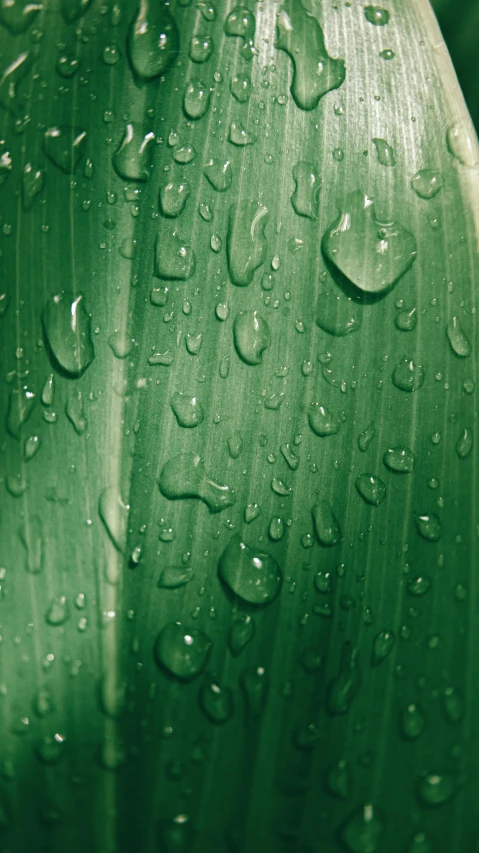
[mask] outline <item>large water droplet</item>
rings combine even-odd
[[[234,343],[239,356],[247,365],[256,365],[261,364],[264,352],[271,345],[271,337],[268,325],[264,319],[258,315],[257,311],[245,311],[239,313],[235,319],[234,324]]]
[[[157,236],[155,248],[155,275],[161,279],[186,281],[194,274],[196,266],[196,259],[195,254],[191,246],[179,237],[177,233],[170,228],[169,229],[166,224],[161,227]]]
[[[408,392],[413,392],[421,388],[424,382],[425,374],[423,367],[415,362],[411,359],[404,357],[395,367],[393,373],[393,383],[401,390]]]
[[[161,493],[168,499],[173,500],[187,498],[195,498],[204,501],[212,513],[217,513],[233,505],[236,500],[235,492],[226,485],[217,484],[206,473],[203,459],[197,454],[191,452],[175,456],[163,465],[158,483]]]
[[[246,61],[250,61],[253,57],[255,53],[254,45],[255,29],[255,19],[253,13],[243,6],[235,6],[229,14],[226,20],[224,27],[226,35],[240,37],[244,40],[241,49],[241,55]]]
[[[202,405],[196,397],[189,396],[180,392],[176,392],[170,399],[170,404],[179,425],[186,428],[194,428],[203,422],[204,418],[204,413]]]
[[[175,589],[185,585],[191,580],[194,574],[194,570],[193,567],[186,565],[180,566],[167,566],[162,569],[158,583],[158,587],[168,589]]]
[[[315,534],[320,544],[327,547],[333,546],[340,541],[341,533],[339,525],[328,500],[322,499],[312,506],[312,512]]]
[[[211,36],[198,34],[193,36],[190,46],[190,59],[196,63],[204,63],[209,59],[213,51],[213,40]]]
[[[217,679],[212,677],[201,687],[199,698],[200,706],[210,721],[216,724],[223,724],[229,721],[234,715],[234,697],[231,688],[220,686]]]
[[[78,127],[62,125],[58,127],[52,127],[45,131],[43,144],[45,153],[50,160],[66,174],[73,174],[85,154],[86,146],[86,131]]]
[[[396,328],[400,330],[405,332],[414,330],[417,325],[417,311],[415,307],[410,310],[406,309],[399,311],[395,318],[395,322]]]
[[[317,219],[319,206],[319,193],[320,189],[319,176],[315,168],[309,163],[305,161],[299,161],[293,168],[292,175],[296,185],[294,193],[291,197],[291,201],[294,209],[297,214],[314,220]]]
[[[6,427],[11,436],[20,441],[21,435],[21,429],[31,415],[36,402],[36,395],[24,387],[22,388],[14,388],[10,391],[9,400],[6,418]]]
[[[265,262],[267,246],[264,230],[269,218],[269,213],[266,207],[248,199],[243,199],[237,204],[231,206],[229,214],[227,244],[228,263],[231,281],[237,286],[246,287],[252,282],[255,271]]]
[[[460,121],[449,128],[447,132],[447,143],[449,150],[454,157],[466,167],[473,168],[479,165],[479,157],[476,136],[469,122]]]
[[[365,293],[376,294],[384,293],[390,290],[411,266],[417,254],[417,248],[414,236],[397,222],[381,222],[375,217],[373,202],[359,190],[348,195],[340,215],[325,233],[322,242],[322,249],[328,259],[358,288]]]
[[[344,81],[346,72],[343,59],[332,59],[326,50],[323,32],[317,20],[305,10],[301,3],[290,0],[278,13],[277,23],[278,35],[275,47],[288,53],[293,63],[293,77],[291,92],[298,107],[304,110],[311,110],[316,107],[320,99],[328,92],[339,87]]]
[[[19,529],[19,536],[26,552],[26,569],[29,573],[36,574],[40,573],[43,569],[44,549],[43,524],[40,518],[35,515],[32,516],[28,515],[23,526]]]
[[[233,656],[238,656],[253,638],[255,634],[255,623],[253,617],[249,615],[243,615],[234,620],[231,626],[229,637],[229,647]]]
[[[17,98],[17,85],[31,70],[33,63],[33,54],[23,51],[0,72],[0,105],[14,113],[20,109],[20,104]]]
[[[362,306],[356,301],[342,293],[336,286],[334,290],[329,288],[319,291],[315,321],[319,328],[328,333],[338,337],[342,337],[360,329],[362,322]]]
[[[419,514],[421,513],[415,513],[415,521],[418,532],[423,538],[429,541],[438,541],[442,533],[442,526],[439,517],[433,513]]]
[[[157,664],[163,667],[175,676],[183,681],[188,681],[198,676],[206,664],[211,648],[211,640],[205,633],[197,629],[187,627],[178,622],[174,622],[165,626],[159,633],[154,646],[154,653]]]
[[[387,630],[383,630],[376,635],[373,642],[373,648],[372,653],[371,664],[374,668],[379,665],[385,660],[392,650],[395,644],[395,635],[393,631]]]
[[[450,773],[428,773],[420,779],[418,786],[418,796],[426,806],[440,806],[451,799],[456,792],[457,788],[456,780],[454,775]]]
[[[394,150],[390,144],[384,138],[373,138],[372,141],[376,149],[376,152],[379,164],[386,167],[391,167],[395,166],[396,162]]]
[[[243,147],[247,145],[251,145],[255,143],[257,138],[254,134],[248,131],[240,121],[236,120],[236,121],[231,122],[229,134],[229,141],[233,144],[239,147]]]
[[[469,339],[463,329],[457,316],[454,316],[447,327],[447,336],[453,352],[458,356],[464,358],[469,356],[471,352],[471,345]]]
[[[323,437],[334,435],[339,432],[341,423],[339,419],[335,416],[325,407],[316,403],[312,405],[308,415],[308,421],[311,428],[316,435]]]
[[[129,29],[128,40],[128,50],[130,60],[133,70],[140,79],[148,81],[164,73],[177,56],[179,49],[179,34],[178,29],[171,15],[169,5],[159,0],[141,0],[139,10]]]
[[[148,180],[150,176],[151,144],[155,138],[152,132],[144,134],[142,128],[137,123],[129,122],[126,127],[124,135],[119,147],[113,157],[113,165],[118,175],[125,180],[143,182]]]
[[[58,367],[70,377],[77,377],[81,376],[94,359],[94,349],[91,337],[91,319],[85,308],[82,295],[75,296],[71,293],[66,292],[51,297],[47,303],[42,316],[45,335],[48,346]]]
[[[183,107],[187,117],[193,120],[199,120],[205,115],[209,107],[211,94],[209,87],[198,81],[187,83],[185,90],[183,101]]]
[[[355,483],[357,490],[366,502],[377,507],[386,498],[386,485],[380,478],[371,474],[365,473],[357,476]]]
[[[160,188],[159,198],[160,210],[165,217],[176,218],[181,214],[190,195],[191,191],[190,184],[186,181],[171,181]]]
[[[441,173],[436,170],[430,169],[421,169],[413,177],[411,181],[411,185],[413,189],[420,198],[428,200],[434,198],[442,188],[443,184],[443,178]]]
[[[21,34],[27,30],[37,15],[43,8],[42,2],[30,2],[27,0],[1,0],[0,5],[0,22],[5,26],[15,35]]]
[[[258,605],[268,604],[276,598],[280,591],[282,583],[282,573],[275,559],[270,555],[257,548],[251,547],[242,541],[237,533],[231,540],[220,558],[218,569],[218,575],[235,594],[248,603]]]
[[[27,163],[24,169],[22,181],[22,199],[23,209],[27,211],[31,210],[35,199],[42,190],[45,182],[45,175],[43,170],[33,167],[31,163]]]
[[[408,473],[414,470],[415,459],[414,454],[409,448],[401,446],[390,448],[387,449],[383,457],[384,464],[389,470],[401,473]]]
[[[99,498],[99,514],[114,545],[121,552],[125,551],[127,539],[129,506],[123,502],[121,494],[118,486],[114,485],[104,489]]]
[[[63,16],[66,22],[70,23],[78,19],[83,16],[91,5],[92,0],[62,0],[61,7]]]
[[[465,427],[462,431],[456,443],[456,453],[460,459],[466,459],[470,454],[472,450],[473,444],[473,431],[472,427]]]
[[[388,11],[384,8],[377,6],[371,5],[364,8],[366,20],[370,23],[376,26],[385,26],[389,21],[390,16]]]
[[[220,192],[225,192],[231,187],[233,174],[230,160],[220,161],[212,159],[204,166],[204,174],[215,191]]]
[[[352,702],[358,691],[360,686],[361,678],[359,664],[358,650],[347,640],[341,647],[339,671],[337,675],[333,677],[329,683],[327,690],[326,705],[329,714],[334,715],[343,714],[348,712]]]
[[[367,804],[357,811],[350,817],[341,831],[340,836],[343,843],[350,853],[375,853],[378,851],[384,829],[384,821],[380,813],[374,808],[372,804]]]
[[[243,73],[241,76],[233,75],[230,86],[231,92],[238,102],[245,103],[250,99],[252,88],[250,77]]]

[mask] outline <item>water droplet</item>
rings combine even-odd
[[[192,277],[195,271],[196,265],[196,259],[195,254],[191,246],[179,237],[179,235],[165,224],[160,229],[157,238],[155,248],[155,273],[157,277],[164,279],[185,281]]]
[[[194,160],[196,156],[196,152],[195,148],[191,145],[185,145],[176,147],[173,154],[173,158],[177,164],[189,164]]]
[[[454,353],[458,356],[464,358],[469,356],[471,352],[471,345],[469,339],[462,328],[459,320],[455,315],[447,326],[447,336],[451,347]]]
[[[376,506],[383,502],[386,496],[386,485],[380,478],[371,474],[365,473],[357,476],[355,483],[357,489],[359,493],[367,503]]]
[[[231,92],[238,102],[245,103],[250,99],[252,88],[251,81],[248,75],[243,74],[240,76],[235,76],[232,78],[230,86]]]
[[[304,110],[312,110],[317,106],[320,99],[328,92],[341,86],[345,79],[345,65],[343,59],[332,59],[326,50],[323,32],[317,20],[305,10],[300,2],[290,6],[289,12],[284,8],[279,11],[277,19],[278,36],[275,47],[288,53],[293,63],[293,77],[291,92],[297,106]]]
[[[189,396],[180,392],[176,392],[170,399],[170,404],[179,425],[186,428],[193,428],[201,424],[204,419],[204,411],[202,405],[196,397]]]
[[[215,191],[220,192],[225,192],[231,187],[233,174],[230,160],[223,161],[211,160],[204,166],[204,174]],[[210,219],[205,220],[210,222]]]
[[[194,567],[182,565],[183,566],[167,566],[162,569],[158,583],[158,587],[168,589],[176,589],[190,582],[194,575]]]
[[[315,168],[309,163],[305,161],[299,161],[293,168],[292,175],[296,185],[291,200],[294,209],[297,214],[313,220],[317,219],[319,207],[319,193],[320,189],[319,176]]]
[[[387,630],[383,630],[376,635],[373,642],[372,656],[371,661],[371,666],[375,667],[381,664],[388,656],[392,650],[395,644],[395,635],[393,631]]]
[[[227,243],[228,264],[231,281],[237,286],[245,287],[252,283],[255,271],[265,262],[267,246],[264,230],[270,216],[267,208],[247,199],[243,199],[236,205],[232,205],[229,213]]]
[[[231,458],[236,459],[238,458],[242,450],[243,446],[243,439],[240,430],[235,430],[233,434],[229,437],[227,442],[228,446],[228,450]]]
[[[321,545],[328,547],[335,545],[340,541],[341,533],[339,525],[328,500],[322,499],[312,506],[312,514],[316,538]]]
[[[28,2],[28,0],[3,0],[0,4],[0,22],[9,29],[13,35],[18,35],[25,32],[30,26],[39,12],[43,10],[43,5],[39,2]]]
[[[465,122],[458,122],[449,128],[447,132],[447,144],[450,152],[460,163],[469,168],[473,168],[479,165],[479,157],[477,147],[476,135],[470,124]]]
[[[33,167],[31,163],[27,163],[24,169],[22,181],[22,199],[23,209],[27,211],[31,210],[35,199],[44,187],[45,179],[44,171]]]
[[[118,62],[121,57],[120,51],[117,45],[113,44],[109,44],[103,49],[102,58],[105,64],[109,66],[113,66]]]
[[[78,57],[69,53],[61,53],[56,64],[56,69],[59,75],[67,79],[74,77],[80,66],[80,61]]]
[[[383,457],[384,464],[389,470],[401,473],[408,473],[414,471],[415,459],[414,453],[409,448],[402,446],[398,446],[387,449]]]
[[[385,9],[381,7],[371,5],[364,8],[366,20],[370,23],[376,26],[384,26],[388,24],[390,16],[389,12]]]
[[[261,513],[261,509],[259,505],[255,503],[250,503],[245,508],[244,515],[244,519],[247,524],[249,524],[257,518],[258,518]]]
[[[333,290],[328,287],[319,291],[315,321],[317,326],[324,331],[337,337],[342,337],[350,334],[360,328],[362,323],[362,307],[353,299],[343,294],[341,290],[337,287]]]
[[[167,498],[171,500],[190,498],[200,499],[206,503],[211,513],[217,513],[235,504],[236,498],[234,491],[226,485],[217,484],[206,473],[203,460],[198,454],[190,452],[173,457],[163,465],[158,483],[161,493]]]
[[[23,51],[3,70],[0,73],[0,105],[15,114],[20,110],[20,104],[17,98],[17,86],[21,81],[31,70],[33,63],[33,55],[27,51]]]
[[[442,702],[443,708],[446,716],[449,721],[455,724],[459,723],[463,719],[464,713],[464,702],[462,698],[453,687],[448,687],[443,691]]]
[[[25,461],[31,460],[36,454],[40,448],[41,444],[40,438],[36,435],[32,435],[25,440],[24,447],[24,455]]]
[[[462,431],[456,443],[456,453],[460,459],[466,459],[470,454],[472,450],[473,444],[473,431],[472,427],[465,427]]]
[[[343,714],[348,712],[352,702],[357,693],[360,686],[361,678],[359,664],[358,650],[347,640],[342,646],[340,654],[340,662],[338,674],[332,678],[328,684],[326,702],[328,713],[331,715]]]
[[[213,51],[213,39],[208,35],[197,34],[193,36],[190,47],[190,59],[196,63],[204,63],[209,59]]]
[[[358,447],[361,452],[366,452],[369,446],[370,442],[374,439],[375,435],[375,428],[373,423],[371,422],[366,429],[359,435],[358,440]]]
[[[398,329],[402,331],[411,331],[415,329],[417,325],[417,312],[416,308],[409,310],[406,309],[399,312],[398,313],[395,318],[395,324]]]
[[[332,590],[332,583],[331,574],[328,572],[318,572],[315,576],[314,580],[314,584],[319,593],[325,594],[329,594]]]
[[[243,39],[243,44],[241,48],[241,55],[246,61],[250,61],[253,57],[255,53],[254,43],[255,31],[255,19],[253,13],[243,6],[235,6],[229,14],[226,20],[224,28],[226,35],[239,37]]]
[[[124,552],[126,548],[126,544],[128,528],[128,522],[129,506],[123,502],[119,487],[114,485],[106,488],[102,491],[99,500],[99,514],[113,543],[119,552]]]
[[[11,436],[20,441],[21,435],[21,429],[31,415],[35,405],[36,398],[34,393],[23,387],[22,389],[14,388],[10,391],[9,400],[6,418],[6,427]]]
[[[415,521],[418,532],[424,539],[432,542],[437,541],[440,539],[442,532],[442,526],[439,517],[433,513],[423,514],[415,513]]]
[[[431,582],[430,578],[426,575],[422,575],[413,578],[409,581],[407,586],[408,592],[412,595],[417,596],[421,596],[426,594],[431,586]]]
[[[19,531],[19,536],[26,552],[26,570],[32,574],[37,574],[41,572],[43,568],[44,550],[43,525],[41,519],[35,515],[31,516],[27,516],[24,524]]]
[[[375,146],[378,160],[381,166],[390,167],[395,166],[396,162],[394,150],[384,138],[373,138],[372,141]]]
[[[243,615],[234,620],[231,626],[229,637],[229,647],[232,655],[237,656],[243,651],[246,646],[253,638],[255,634],[255,625],[253,617],[249,615]]]
[[[443,178],[441,173],[432,169],[424,169],[418,171],[413,177],[411,181],[411,185],[413,189],[420,198],[428,200],[434,198],[442,188],[443,184]]]
[[[236,121],[231,122],[229,133],[229,141],[235,145],[241,147],[255,143],[257,137],[253,134],[247,131],[240,121],[236,120]]]
[[[172,218],[178,217],[182,212],[191,193],[190,184],[186,181],[171,181],[160,188],[159,199],[159,204],[161,212],[164,216]]]
[[[198,81],[187,83],[185,90],[183,101],[183,107],[187,117],[193,120],[200,120],[206,113],[209,106],[211,93],[209,87]]]
[[[125,180],[145,182],[150,178],[150,164],[152,144],[156,136],[151,132],[144,134],[141,126],[130,121],[126,126],[123,138],[112,160],[113,165],[119,177]]]
[[[187,333],[185,340],[187,350],[190,355],[198,355],[200,351],[203,341],[203,337],[202,333],[194,334]]]
[[[322,249],[328,259],[362,292],[375,294],[384,293],[391,289],[411,266],[417,254],[417,248],[414,236],[397,222],[382,223],[374,216],[374,203],[359,190],[348,195],[339,217],[325,233],[322,242]]]
[[[87,427],[87,419],[84,412],[83,396],[81,390],[78,390],[69,396],[66,402],[65,409],[66,414],[78,435],[83,435]]]
[[[245,695],[248,719],[252,721],[262,716],[265,710],[269,687],[269,678],[264,668],[260,666],[246,668],[241,674],[240,679],[241,686]]]
[[[157,636],[154,647],[154,653],[157,664],[165,668],[170,673],[183,681],[188,681],[198,676],[205,666],[210,653],[212,643],[209,637],[202,631],[184,626],[179,622],[172,622],[164,627]]]
[[[0,141],[0,185],[1,187],[10,175],[13,167],[12,158],[10,152],[6,149],[3,146]]]
[[[201,688],[199,696],[200,706],[210,721],[216,724],[223,724],[229,721],[234,715],[234,698],[232,690],[227,687],[221,687],[218,683],[217,679],[210,677],[206,683]]]
[[[419,797],[426,806],[440,806],[452,798],[457,789],[456,780],[452,773],[428,773],[420,779],[418,786],[418,793]]]
[[[55,626],[61,626],[69,619],[70,613],[68,604],[65,595],[61,595],[51,600],[45,618],[48,624]]]
[[[49,160],[67,174],[73,174],[84,156],[86,148],[86,131],[78,127],[72,126],[62,125],[58,127],[52,127],[45,131],[43,143],[44,151]]]
[[[350,795],[353,781],[351,771],[345,759],[341,759],[331,766],[328,772],[326,782],[328,791],[332,794],[343,799],[348,799]]]
[[[380,52],[380,57],[387,61],[389,61],[395,58],[395,54],[393,50],[389,49],[385,49]]]
[[[278,542],[284,537],[285,533],[285,523],[281,517],[273,516],[270,521],[268,528],[268,535],[270,539],[274,542]]]
[[[421,388],[424,382],[425,375],[423,367],[417,364],[411,359],[404,357],[395,367],[393,373],[393,382],[398,389],[408,392],[413,392]]]
[[[384,829],[384,821],[381,814],[374,808],[372,804],[367,804],[353,814],[348,820],[342,829],[340,834],[342,842],[350,853],[376,853],[380,845]]]
[[[295,454],[290,444],[286,443],[280,446],[280,450],[289,468],[294,471],[298,468],[300,459]]]
[[[271,337],[268,325],[264,319],[258,315],[257,311],[245,311],[239,313],[235,318],[233,330],[234,332],[234,341],[237,352],[241,359],[248,365],[258,365],[262,363],[263,355],[265,351],[271,344]]]
[[[339,432],[341,423],[339,419],[334,416],[327,408],[316,403],[312,405],[308,415],[308,421],[311,428],[317,436],[324,437],[334,435]]]
[[[239,598],[251,604],[260,605],[270,604],[278,595],[282,584],[282,573],[275,559],[271,556],[258,548],[249,546],[241,540],[237,533],[232,539],[221,556],[218,567],[218,574],[221,579]]]
[[[204,19],[209,22],[216,20],[216,11],[213,5],[207,3],[202,1],[197,4],[199,8]]]
[[[48,300],[42,316],[44,330],[47,344],[58,368],[70,377],[78,377],[82,375],[94,359],[94,349],[91,337],[91,319],[85,307],[82,294],[75,297],[72,293],[65,292],[53,296]]]
[[[164,3],[153,0],[142,0],[137,16],[132,22],[128,35],[128,52],[132,68],[135,74],[142,80],[148,81],[164,73],[176,58],[179,50],[179,32],[170,12],[169,6]]]

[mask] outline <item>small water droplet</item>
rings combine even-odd
[[[316,537],[319,543],[325,547],[329,547],[335,545],[340,541],[341,533],[339,525],[328,500],[322,499],[312,506],[312,515]]]
[[[211,94],[209,87],[204,84],[200,81],[195,81],[187,84],[185,90],[183,101],[183,107],[187,117],[193,120],[199,120],[205,115],[209,107]]]
[[[271,344],[271,337],[268,325],[264,319],[258,315],[257,311],[243,311],[236,316],[233,329],[234,335],[234,341],[237,352],[241,359],[248,365],[258,365],[262,363],[263,355],[265,351]]]
[[[196,427],[202,423],[204,419],[204,411],[202,406],[197,397],[189,396],[180,392],[176,392],[170,399],[170,404],[178,423],[180,427],[191,428]]]
[[[159,199],[159,204],[161,212],[164,216],[171,218],[177,218],[183,211],[187,201],[191,193],[191,189],[190,184],[186,181],[171,181],[160,188]]]
[[[357,476],[355,483],[357,489],[359,493],[367,503],[376,506],[383,502],[386,496],[386,485],[380,478],[371,474],[365,473]]]
[[[99,514],[112,541],[118,551],[124,552],[126,548],[126,544],[128,525],[129,506],[123,502],[118,486],[113,485],[106,488],[102,491],[99,500]]]
[[[440,539],[442,532],[442,526],[439,517],[433,513],[424,513],[426,514],[415,513],[415,521],[418,532],[422,537],[428,541],[434,542]]]
[[[130,181],[146,182],[150,176],[150,171],[152,146],[155,136],[152,132],[144,133],[142,128],[138,123],[128,122],[123,138],[112,160],[115,169],[120,178]]]
[[[204,63],[209,59],[213,51],[213,41],[210,35],[197,34],[192,37],[190,48],[190,59],[196,63]]]
[[[381,664],[388,656],[391,652],[395,644],[395,635],[393,631],[389,630],[383,630],[376,635],[373,642],[371,665],[375,667]]]
[[[188,681],[198,676],[205,666],[210,653],[212,643],[209,637],[203,632],[197,629],[187,627],[178,622],[172,622],[164,627],[159,633],[154,646],[154,653],[157,664],[163,667],[173,675],[183,681]]]
[[[461,358],[465,358],[469,356],[471,352],[471,345],[469,339],[463,329],[457,316],[454,316],[447,327],[447,336],[451,347],[454,353]]]
[[[398,389],[408,392],[413,392],[421,388],[424,382],[425,375],[423,367],[414,362],[414,360],[405,357],[395,366],[393,374],[393,382]]]
[[[476,135],[468,123],[460,121],[449,128],[447,132],[447,144],[450,152],[461,164],[469,168],[473,168],[479,165],[479,157],[477,147]]]
[[[163,465],[158,483],[161,492],[167,499],[174,500],[188,498],[195,498],[204,501],[212,513],[220,512],[234,504],[236,500],[235,492],[226,485],[221,485],[213,481],[206,473],[203,460],[198,454],[191,452],[173,457]]]
[[[411,185],[413,189],[420,198],[428,200],[434,198],[442,188],[443,184],[443,178],[441,173],[436,170],[430,169],[421,169],[413,177],[411,181]]]
[[[384,820],[381,813],[370,804],[366,804],[360,809],[356,811],[351,815],[342,829],[340,835],[342,842],[350,853],[376,853],[379,849],[384,830]]]
[[[396,165],[396,160],[394,150],[386,140],[382,138],[373,138],[372,141],[376,149],[377,158],[380,165],[387,167],[392,167]]]
[[[371,5],[364,8],[366,20],[370,23],[376,26],[384,26],[388,24],[390,17],[389,11],[381,7]]]
[[[282,573],[275,559],[271,556],[258,548],[249,546],[241,540],[237,533],[232,539],[221,556],[218,567],[218,575],[234,594],[250,604],[261,605],[270,604],[278,595],[282,585]]]
[[[415,460],[414,454],[409,448],[402,446],[398,446],[387,449],[383,457],[384,464],[389,470],[401,473],[409,473],[414,470]]]
[[[309,163],[305,161],[299,161],[293,168],[292,175],[296,185],[291,200],[294,209],[297,214],[313,220],[317,219],[319,207],[319,193],[320,189],[319,176],[315,168]]]

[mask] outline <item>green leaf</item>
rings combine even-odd
[[[315,0],[233,4],[177,2],[29,4],[0,4],[0,485],[0,690],[2,722],[0,829],[4,850],[193,853],[414,853],[479,850],[477,754],[479,707],[477,606],[478,518],[477,397],[478,143],[433,13],[426,0],[403,0],[383,7]]]

